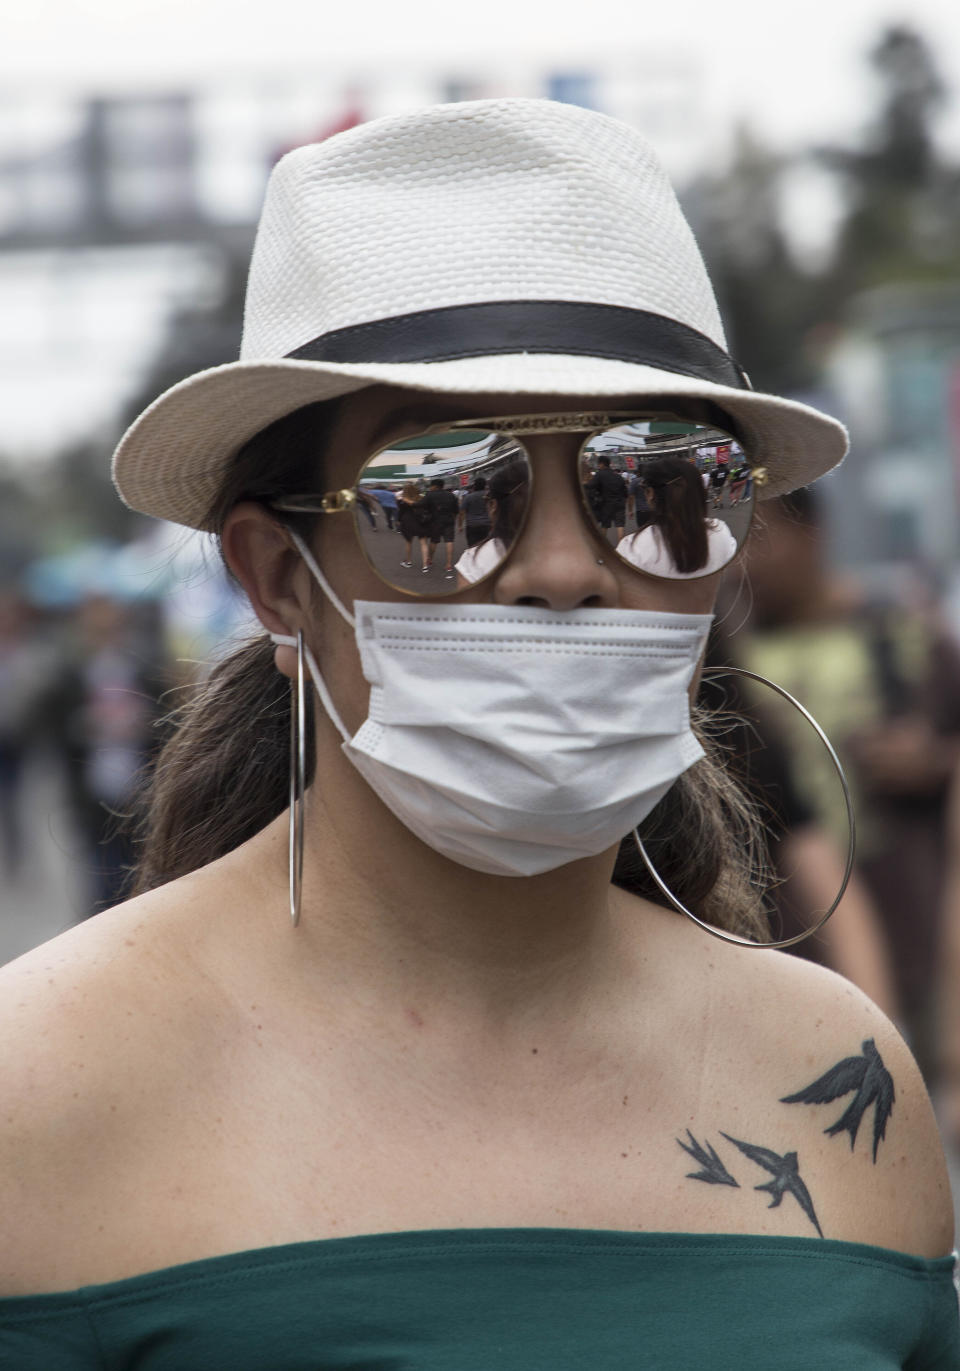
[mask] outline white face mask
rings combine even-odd
[[[305,544],[294,535],[299,550],[332,603],[354,627],[364,675],[371,688],[368,718],[352,739],[343,725],[311,651],[305,650],[308,667],[326,712],[343,737],[345,754],[391,811],[423,842],[464,866],[494,875],[533,875],[609,849],[646,817],[681,773],[704,754],[690,728],[687,692],[713,617],[632,610],[553,610],[495,605],[355,602],[356,620],[344,609]],[[274,641],[295,646],[296,639],[274,634]]]

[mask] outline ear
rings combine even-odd
[[[276,516],[255,502],[245,501],[235,505],[226,518],[221,538],[224,557],[231,571],[243,587],[260,622],[271,633],[295,635],[300,628],[306,632],[311,621],[311,585],[309,573],[283,525]],[[293,649],[277,647],[277,666],[285,675],[292,675],[296,667],[286,670]]]

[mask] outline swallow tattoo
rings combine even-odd
[[[849,1134],[852,1151],[863,1115],[871,1105],[875,1105],[873,1135],[873,1162],[876,1163],[878,1147],[885,1135],[886,1127],[895,1099],[893,1080],[871,1038],[862,1042],[862,1056],[845,1058],[801,1091],[780,1099],[786,1103],[826,1103],[852,1091],[856,1093],[841,1117],[823,1132],[832,1136],[845,1131]]]
[[[821,1237],[824,1236],[815,1212],[809,1192],[799,1175],[797,1153],[793,1151],[781,1155],[772,1150],[736,1139],[720,1130],[723,1136],[732,1143],[746,1156],[773,1176],[772,1181],[753,1187],[758,1191],[766,1191],[772,1195],[769,1208],[780,1206],[784,1193],[792,1194]]]
[[[678,1138],[677,1143],[703,1169],[695,1172],[687,1173],[687,1177],[716,1185],[725,1185],[739,1188],[739,1184],[727,1170],[712,1146],[708,1143],[704,1149],[688,1129],[687,1134],[690,1141],[689,1145]]]

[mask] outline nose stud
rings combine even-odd
[[[597,558],[597,564],[600,565],[604,565],[605,563],[604,559],[602,558]]]

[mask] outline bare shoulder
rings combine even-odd
[[[34,1271],[41,1289],[57,1286],[57,1245],[93,1212],[92,1195],[115,1162],[118,1181],[130,1147],[144,1148],[167,1099],[180,1092],[188,1053],[179,1050],[189,1037],[197,1041],[197,1018],[211,1013],[199,993],[184,938],[183,902],[190,900],[190,886],[176,892],[167,887],[103,913],[0,969],[0,1032],[4,1044],[0,1076],[0,1294],[16,1292]]]
[[[0,1021],[7,1049],[1,1066],[8,1088],[20,1077],[32,1081],[32,1096],[40,1102],[48,1068],[58,1077],[71,1069],[114,1072],[124,1059],[123,1047],[129,1045],[132,1052],[151,1027],[173,1017],[170,996],[188,985],[191,968],[191,948],[185,932],[193,890],[188,878],[131,900],[79,924],[0,969]]]
[[[785,1185],[795,1197],[805,1192],[811,1213],[807,1215],[824,1236],[877,1245],[932,1258],[951,1252],[953,1244],[952,1208],[945,1161],[927,1091],[911,1054],[896,1028],[874,1004],[846,979],[807,961],[778,952],[725,948],[711,958],[716,974],[717,1009],[727,1028],[731,1070],[736,1062],[747,1065],[753,1081],[739,1119],[724,1131],[741,1163],[762,1170],[773,1163],[763,1150],[791,1160],[797,1179],[787,1178],[786,1162],[755,1181]]]

